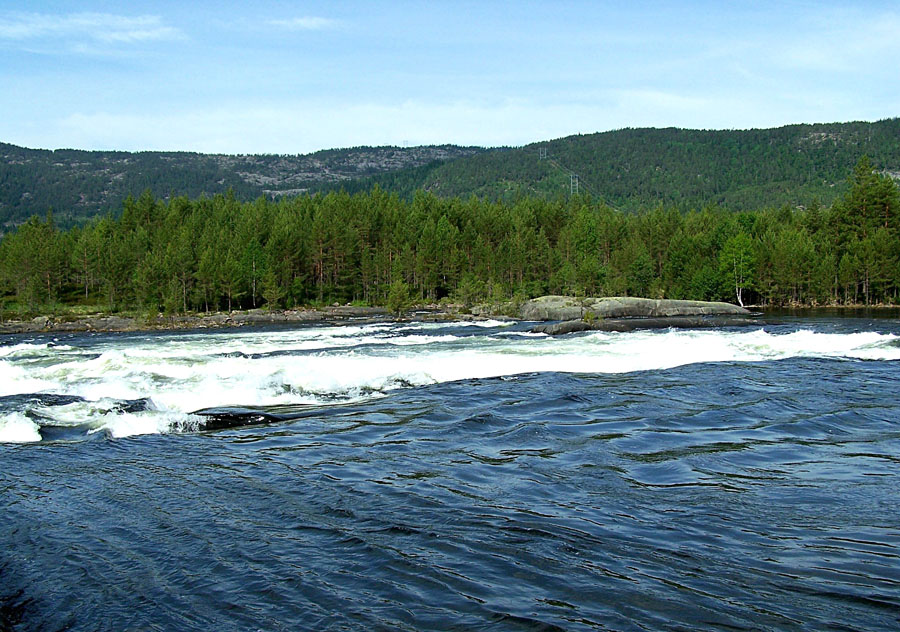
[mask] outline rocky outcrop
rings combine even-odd
[[[584,318],[586,311],[584,303],[586,299],[581,299],[566,296],[550,295],[529,300],[523,303],[519,311],[519,317],[523,320],[546,321],[564,321]]]
[[[522,320],[563,321],[586,319],[590,322],[596,319],[657,318],[708,316],[750,316],[750,311],[730,303],[680,300],[652,299],[629,297],[578,298],[563,296],[546,296],[526,301],[520,309],[519,316]]]
[[[760,322],[751,318],[751,313],[744,308],[723,302],[653,299],[630,297],[581,298],[562,296],[544,296],[524,303],[518,314],[522,320],[560,321],[534,327],[531,331],[553,335],[559,335],[583,331],[599,331],[624,332],[640,329],[723,327],[753,325]]]

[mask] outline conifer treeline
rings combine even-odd
[[[554,201],[524,198],[512,203],[438,198],[420,191],[408,202],[378,189],[359,194],[336,193],[240,204],[231,194],[193,200],[181,197],[163,203],[148,192],[126,201],[120,218],[106,217],[66,231],[55,228],[52,217],[31,219],[0,241],[0,300],[32,314],[64,303],[104,304],[109,310],[130,309],[177,312],[341,302],[385,304],[392,285],[405,284],[416,300],[433,301],[447,296],[465,303],[549,294],[626,295],[774,304],[900,303],[900,195],[896,184],[863,159],[855,168],[847,195],[828,209],[813,203],[806,210],[772,209],[734,214],[714,208],[684,212],[662,206],[626,215],[583,197]]]

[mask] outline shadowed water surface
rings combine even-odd
[[[0,629],[21,630],[559,630],[892,630],[900,628],[900,411],[895,397],[900,370],[894,358],[896,321],[825,321],[808,332],[844,336],[877,332],[882,336],[836,352],[808,349],[770,359],[734,359],[619,373],[544,371],[443,381],[404,373],[406,382],[380,382],[380,373],[362,370],[367,391],[341,390],[333,403],[275,401],[291,374],[254,401],[222,400],[218,408],[155,433],[116,438],[115,425],[93,425],[84,419],[174,414],[155,394],[112,402],[87,397],[89,389],[62,387],[66,373],[55,369],[57,399],[7,394],[0,407],[36,424],[42,441],[0,444],[4,545],[0,555]],[[546,344],[572,345],[573,362],[594,353],[590,336],[549,342],[500,328],[385,331],[392,339],[423,335],[440,341],[407,340],[401,351],[373,339],[316,352],[298,349],[288,361],[309,363],[354,353],[381,363],[404,362],[441,344],[433,363],[477,350],[520,358],[547,353]],[[53,360],[20,344],[13,367],[43,367],[16,379],[47,381]],[[603,344],[656,345],[663,355],[673,332],[609,335]],[[103,337],[56,341],[72,354],[111,354]],[[809,324],[788,323],[769,329],[777,343],[802,344]],[[194,375],[155,365],[161,381],[195,379]],[[235,350],[207,348],[211,370]],[[189,342],[176,336],[153,343],[170,351]],[[268,353],[258,361],[283,362],[285,355]],[[617,362],[618,347],[596,361]],[[723,341],[742,334],[718,331]],[[862,359],[875,345],[877,359]]]

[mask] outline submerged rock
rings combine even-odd
[[[577,320],[570,320],[542,325],[539,325],[531,329],[531,333],[544,333],[553,336],[592,330],[593,328],[591,324],[584,320],[579,319]]]
[[[748,317],[736,316],[701,316],[678,316],[643,318],[639,317],[630,318],[601,319],[590,322],[583,320],[573,320],[539,325],[531,329],[531,333],[544,333],[550,335],[561,335],[583,331],[626,332],[642,329],[692,328],[715,328],[759,325],[760,321]]]

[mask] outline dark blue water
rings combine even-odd
[[[894,360],[794,357],[760,362],[716,362],[614,375],[543,372],[399,388],[376,400],[303,408],[296,418],[204,431],[113,438],[105,433],[27,444],[0,444],[3,546],[0,550],[0,630],[900,630],[900,363]],[[856,323],[831,320],[813,323],[817,331],[899,331],[896,321]]]

